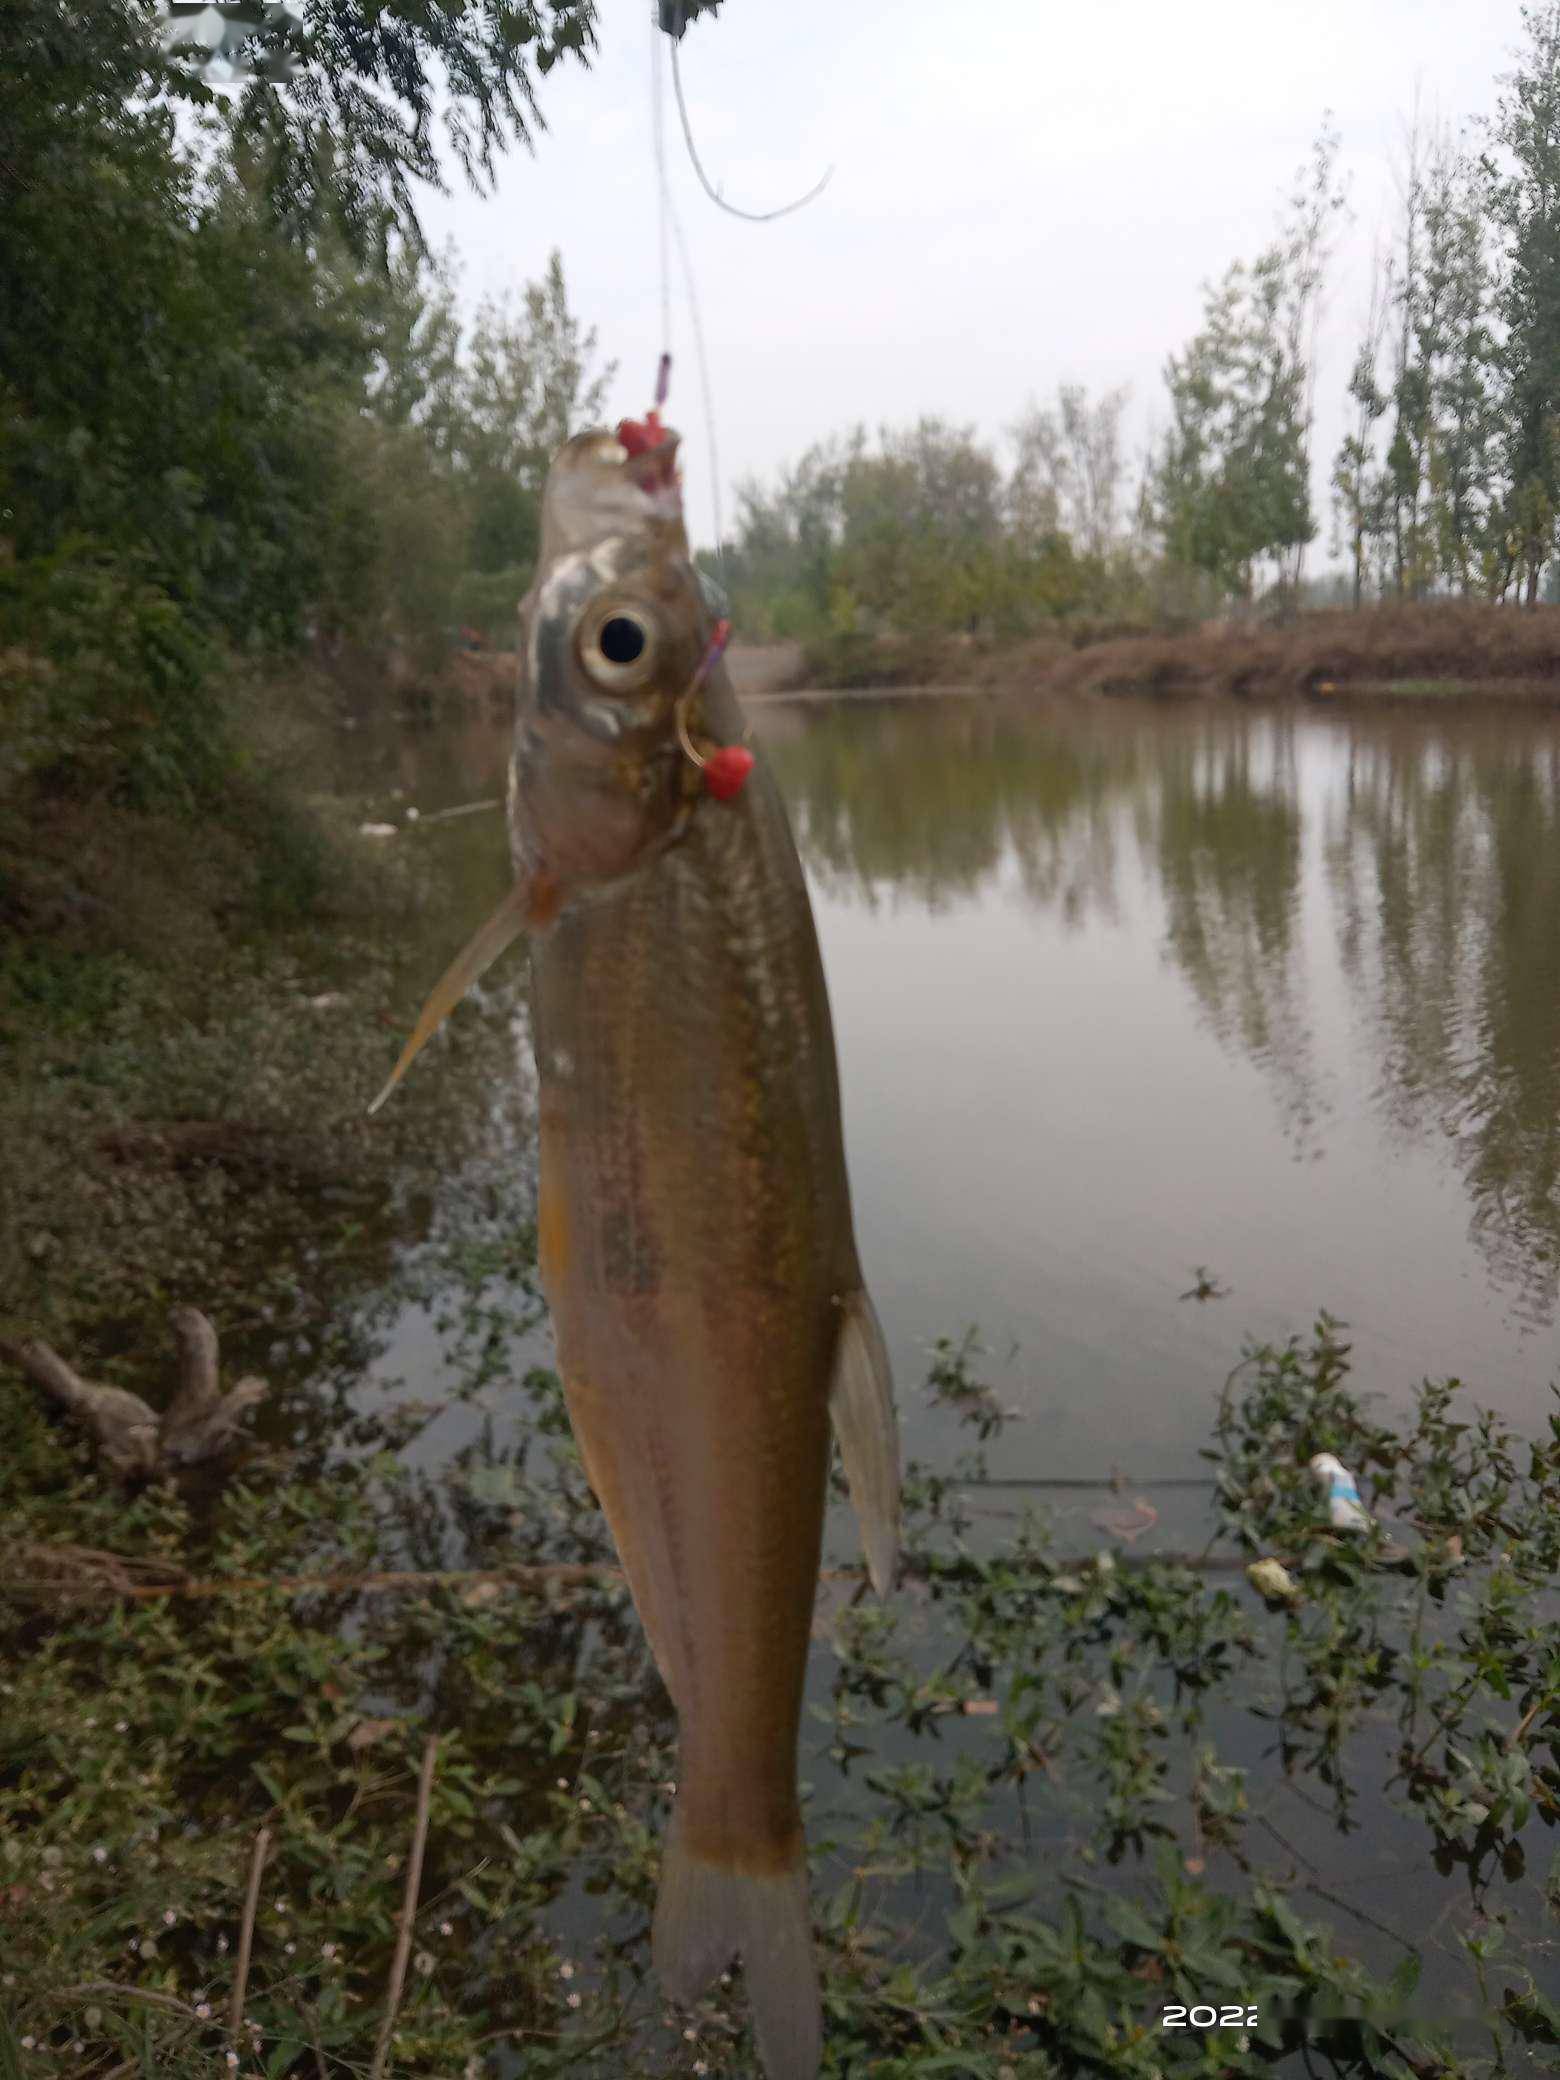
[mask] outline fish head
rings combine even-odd
[[[677,435],[667,432],[637,453],[614,434],[596,430],[572,437],[554,460],[544,494],[537,578],[522,605],[522,662],[508,803],[515,855],[567,888],[621,876],[676,835],[697,797],[696,776],[679,749],[677,711],[708,643],[712,617],[688,547],[676,468]]]

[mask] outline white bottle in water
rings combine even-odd
[[[1330,1523],[1336,1530],[1363,1533],[1372,1529],[1372,1520],[1363,1506],[1354,1477],[1339,1459],[1329,1453],[1319,1453],[1309,1461],[1310,1471],[1326,1495]]]

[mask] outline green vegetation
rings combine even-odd
[[[7,1210],[20,1214],[49,1158],[67,1077],[105,1109],[167,1115],[157,1076],[128,1073],[127,1061],[163,1065],[202,990],[241,986],[242,942],[258,932],[365,920],[373,906],[359,869],[298,794],[325,720],[364,682],[395,692],[437,668],[465,619],[505,635],[532,558],[545,457],[600,401],[593,337],[571,314],[558,256],[513,309],[486,308],[463,340],[446,266],[424,255],[404,206],[403,177],[426,159],[430,62],[446,67],[446,110],[480,161],[497,142],[529,75],[578,42],[586,8],[508,9],[492,21],[405,6],[311,8],[310,37],[353,52],[355,67],[284,97],[260,88],[224,115],[156,49],[152,9],[121,0],[89,11],[28,0],[0,21],[0,495],[0,1062],[12,1112]],[[31,1300],[20,1227],[0,1237],[8,1306]],[[80,264],[81,224],[94,225],[93,264]]]
[[[1172,422],[1143,488],[1149,526],[1170,564],[1206,574],[1226,598],[1251,599],[1258,567],[1265,558],[1297,590],[1304,549],[1316,532],[1311,503],[1310,438],[1316,321],[1327,256],[1327,230],[1344,203],[1334,175],[1339,137],[1324,124],[1310,168],[1299,179],[1278,238],[1249,270],[1237,263],[1207,295],[1203,328],[1166,370]]]
[[[63,795],[120,806],[201,808],[222,797],[244,757],[227,691],[237,661],[293,654],[313,635],[331,656],[350,646],[426,668],[448,647],[466,586],[506,574],[511,609],[533,550],[541,474],[553,446],[600,403],[593,337],[570,314],[558,257],[515,312],[487,309],[463,344],[446,269],[423,254],[406,202],[405,175],[429,170],[429,65],[444,67],[446,120],[476,174],[531,103],[528,71],[583,43],[588,8],[504,9],[494,21],[397,5],[367,11],[346,1],[310,12],[311,45],[355,52],[352,69],[312,65],[295,93],[256,88],[225,116],[206,106],[175,127],[178,103],[213,99],[159,55],[149,9],[115,0],[85,25],[57,0],[29,0],[0,26],[0,273],[12,285],[0,320],[0,804]],[[96,227],[92,267],[75,250],[83,221]]]
[[[805,1742],[832,2073],[1136,2076],[1284,2071],[1407,2077],[1548,2071],[1560,2018],[1543,1990],[1560,1892],[1535,1855],[1560,1812],[1560,1676],[1551,1629],[1560,1433],[1523,1447],[1448,1386],[1425,1386],[1401,1426],[1366,1413],[1336,1324],[1322,1318],[1310,1342],[1250,1351],[1225,1390],[1212,1438],[1213,1542],[1200,1559],[1059,1554],[1038,1512],[996,1530],[967,1506],[987,1471],[980,1451],[942,1473],[910,1469],[906,1580],[887,1606],[861,1600],[857,1569],[825,1582],[833,1651],[819,1655]],[[526,2072],[752,2074],[740,2000],[722,1985],[688,2014],[665,2010],[648,1975],[647,1927],[674,1731],[568,1433],[556,1379],[526,1360],[537,1313],[527,1224],[497,1178],[450,1215],[399,1298],[431,1307],[444,1339],[433,1405],[349,1386],[363,1359],[345,1322],[285,1394],[285,1429],[220,1493],[155,1488],[125,1502],[21,1392],[0,1398],[5,1734],[0,1783],[3,2000],[13,2072],[205,2074],[224,2058],[253,1844],[269,1843],[237,2042],[241,2071],[276,2076],[365,2072],[381,2033],[425,1742],[437,1739],[409,1969],[388,2042],[397,2075],[481,2073],[518,2054]],[[1385,1804],[1417,1831],[1420,1913],[1394,1928],[1324,1879],[1352,1829]],[[1345,1457],[1383,1526],[1357,1542],[1328,1532],[1303,1461],[1318,1449]],[[1002,1426],[969,1339],[935,1354],[933,1396],[989,1436]],[[470,1443],[435,1473],[415,1445],[445,1409],[467,1409]],[[1165,2029],[1169,2003],[1253,2009],[1232,2029]],[[1278,1555],[1292,1582],[1264,1609],[1239,1567]]]

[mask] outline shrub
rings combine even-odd
[[[216,784],[231,762],[225,719],[211,676],[216,653],[208,636],[165,591],[92,543],[77,541],[52,554],[0,568],[0,784],[12,788],[30,778],[49,790],[102,795],[129,806],[190,808]]]

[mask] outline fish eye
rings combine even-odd
[[[608,690],[630,690],[645,682],[653,668],[657,644],[656,629],[644,611],[618,606],[611,609],[588,630],[581,645],[581,659],[591,678]]]
[[[611,616],[603,625],[598,635],[598,644],[604,658],[611,663],[621,665],[633,664],[642,655],[647,643],[647,633],[642,623],[635,617],[624,614]]]

